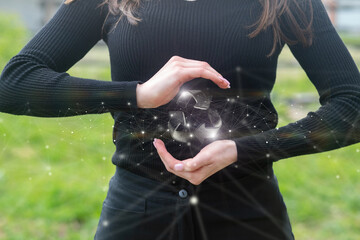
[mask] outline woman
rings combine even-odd
[[[117,149],[111,161],[116,165],[116,172],[109,184],[109,191],[104,202],[95,239],[293,239],[290,223],[272,168],[272,162],[294,156],[331,150],[359,142],[358,108],[360,101],[360,77],[358,69],[332,25],[320,0],[259,0],[229,1],[205,0],[190,1],[172,0],[168,1],[108,0],[67,0],[51,20],[4,69],[0,83],[0,112],[46,117],[57,117],[110,112],[115,119],[113,139]],[[277,57],[286,43],[319,92],[321,107],[304,118],[277,129],[277,114],[269,98],[276,76]],[[79,60],[102,38],[109,47],[111,63],[112,82],[77,78],[64,73]]]

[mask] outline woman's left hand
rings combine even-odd
[[[181,161],[174,158],[167,150],[163,141],[159,139],[154,139],[154,145],[167,170],[178,176],[187,180],[193,184],[198,185],[206,179],[215,173],[224,168],[237,161],[237,151],[236,146],[234,141],[230,140],[218,140],[211,143],[204,147],[197,155],[192,158],[187,159]]]

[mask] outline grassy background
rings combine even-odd
[[[115,149],[112,140],[112,119],[110,114],[80,116],[76,117],[47,119],[23,116],[16,116],[0,113],[0,239],[91,239],[94,235],[102,204],[108,188],[108,182],[114,171],[114,167],[111,163],[111,157]],[[342,240],[359,239],[360,233],[360,145],[356,144],[339,150],[312,155],[303,156],[280,161],[275,164],[275,169],[293,226],[293,230],[297,239],[313,239]],[[309,98],[317,99],[317,92],[286,48],[280,58],[277,82],[271,96],[279,113],[281,126],[301,118],[309,111],[317,110],[319,104],[304,104],[298,99]],[[96,79],[110,80],[107,49],[103,47],[96,47],[86,57],[69,71],[71,75]],[[15,21],[8,18],[0,18],[0,36],[8,36],[0,39],[0,69],[22,47],[28,37],[21,25],[15,22],[10,31],[6,26]],[[350,47],[352,55],[360,67],[360,48]],[[349,42],[359,42],[347,36]]]

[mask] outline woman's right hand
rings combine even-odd
[[[177,56],[173,56],[151,79],[142,84],[138,84],[136,90],[137,106],[140,108],[156,108],[166,104],[172,100],[178,93],[182,85],[186,82],[196,78],[203,78],[211,80],[221,88],[230,88],[230,83],[225,79],[214,69],[206,62],[188,59]]]

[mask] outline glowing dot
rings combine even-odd
[[[32,179],[32,177],[29,177],[29,181],[33,180]]]
[[[165,172],[160,172],[160,175],[163,175],[164,173]]]
[[[171,130],[167,129],[167,133],[168,132]]]
[[[185,91],[181,93],[181,97],[184,97],[189,95],[189,92]]]
[[[48,149],[49,149],[49,145],[46,145],[45,148]]]
[[[266,144],[268,144],[268,141],[266,141]]]
[[[360,173],[360,169],[357,169],[357,172]]]
[[[190,134],[190,137],[193,137],[193,134]]]
[[[356,149],[356,152],[359,153],[360,151],[359,149]]]
[[[250,114],[246,114],[246,117],[250,116],[248,115]]]
[[[267,179],[270,179],[272,177],[268,176],[267,175]]]
[[[154,116],[155,121],[158,117],[156,116]]]
[[[189,142],[187,142],[187,145],[190,146],[192,144]]]
[[[48,175],[51,176],[52,174],[52,172],[49,172]]]
[[[104,105],[104,102],[101,102],[102,105]]]
[[[145,132],[143,131],[140,132],[143,134],[145,134]]]
[[[195,196],[191,196],[189,200],[190,204],[193,205],[197,205],[199,201],[199,199]]]
[[[318,148],[316,147],[318,146],[313,146],[314,149]]]
[[[135,164],[138,166],[141,164],[139,163]]]
[[[227,130],[230,132],[232,132],[232,130]]]
[[[103,156],[102,159],[104,162],[106,159],[106,157]]]
[[[338,175],[335,177],[338,179],[341,177]]]
[[[172,184],[176,184],[176,181],[172,181]]]
[[[72,132],[71,130],[71,134],[74,134],[73,130]]]
[[[238,168],[238,165],[234,165],[235,168]]]
[[[229,97],[227,100],[228,101],[230,101]]]
[[[130,106],[132,104],[129,102],[126,104]]]
[[[110,224],[109,223],[106,219],[105,222],[104,220],[102,224],[105,228],[106,227]]]
[[[172,117],[175,115],[171,114],[169,115]]]
[[[269,158],[270,156],[269,152],[267,155],[266,153],[266,157]]]

